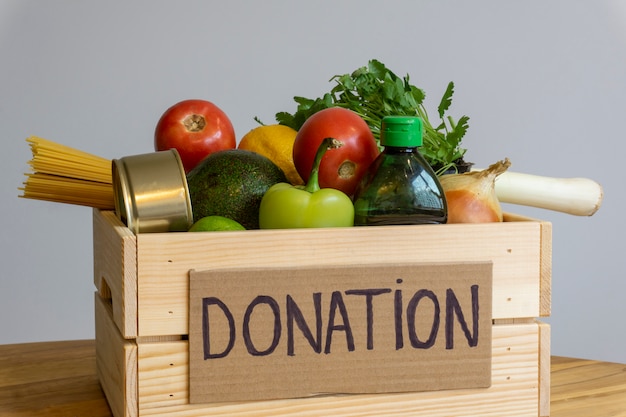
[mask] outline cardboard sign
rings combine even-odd
[[[325,394],[402,392],[487,387],[491,385],[492,266],[490,262],[453,264],[421,264],[245,269],[226,269],[190,272],[189,349],[190,403],[202,403],[294,398]]]

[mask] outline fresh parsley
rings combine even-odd
[[[454,92],[454,83],[450,81],[437,109],[440,122],[435,126],[431,125],[424,103],[426,95],[423,90],[411,84],[408,75],[400,78],[378,60],[370,60],[367,66],[359,68],[350,74],[335,75],[329,81],[335,81],[335,86],[321,97],[313,99],[298,96],[294,97],[297,107],[295,113],[281,112],[276,114],[276,121],[280,124],[286,125],[298,130],[311,115],[320,110],[330,107],[339,106],[353,110],[365,120],[378,142],[380,135],[380,127],[383,116],[392,115],[418,116],[423,119],[424,129],[423,146],[419,149],[429,164],[440,174],[459,165],[465,164],[463,157],[466,151],[461,145],[462,140],[468,129],[469,116],[462,116],[456,121],[446,113],[451,105]]]

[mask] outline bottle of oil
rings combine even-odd
[[[382,121],[380,136],[380,144],[385,148],[372,164],[358,186],[354,195],[355,217],[355,226],[376,225],[400,225],[445,223],[447,219],[447,207],[444,192],[433,170],[420,153],[418,148],[422,145],[423,122],[419,117],[387,116]]]

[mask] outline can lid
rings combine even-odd
[[[419,117],[413,116],[387,116],[382,119],[380,138],[380,143],[382,146],[403,147],[418,147],[422,145],[423,125],[422,121]]]

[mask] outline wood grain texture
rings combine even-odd
[[[137,381],[137,345],[134,340],[130,341],[123,338],[114,323],[111,305],[96,292],[95,297],[96,364],[97,375],[110,405],[115,416],[138,417]]]
[[[540,306],[539,317],[549,317],[551,314],[551,309],[552,285],[551,281],[552,275],[552,224],[548,222],[541,222],[541,237],[540,282]]]
[[[199,405],[188,405],[188,344],[186,340],[165,341],[139,340],[135,350],[129,351],[137,355],[124,358],[128,362],[125,381],[136,380],[136,384],[125,382],[129,386],[136,386],[136,393],[127,391],[129,398],[121,399],[122,385],[111,378],[103,381],[104,391],[114,393],[109,399],[117,417],[158,415],[182,417],[219,416],[266,416],[301,417],[315,415],[349,416],[370,415],[401,416],[472,416],[476,415],[511,416],[538,416],[538,405],[543,401],[539,396],[546,391],[541,389],[540,371],[542,364],[540,324],[530,321],[521,323],[499,324],[493,326],[492,359],[492,387],[485,389],[473,389],[394,394],[358,395],[334,395],[285,400]],[[109,361],[97,363],[102,372],[117,374],[123,366],[120,362],[120,345],[131,344],[117,333],[106,334],[108,343],[114,352]],[[98,325],[110,329],[115,327],[108,309],[102,308],[95,312],[106,316],[97,318]],[[106,307],[105,303],[100,302],[101,307]]]
[[[35,416],[58,417],[76,416],[111,417],[112,413],[101,389],[96,372],[95,347],[93,339],[84,341],[32,343],[28,344],[0,345],[0,417],[31,417]]]
[[[169,234],[143,234],[137,236],[138,295],[139,335],[188,334],[188,270],[193,269],[202,270],[236,266],[241,267],[301,267],[311,265],[366,265],[376,263],[493,261],[493,318],[540,317],[540,224],[528,222],[507,223],[472,225],[430,225],[395,227],[364,227],[344,229],[284,230],[269,231],[261,230],[223,233]]]
[[[550,248],[549,224],[535,221],[512,221],[501,223],[403,226],[294,230],[261,230],[221,233],[149,233],[136,235],[136,260],[130,254],[134,241],[111,213],[94,210],[95,230],[109,242],[96,247],[106,250],[94,256],[103,261],[97,264],[96,277],[104,275],[111,290],[115,319],[124,337],[132,337],[188,334],[188,271],[237,266],[246,267],[369,264],[377,263],[434,262],[494,261],[493,318],[534,317],[545,315],[547,297],[541,293],[549,290],[551,269],[550,256],[542,252]],[[113,264],[109,267],[100,266],[107,258]],[[136,266],[136,277],[130,270]],[[126,260],[120,265],[121,255]]]
[[[550,355],[551,349],[551,326],[542,322],[537,322],[539,327],[539,342],[540,346],[539,359],[539,404],[539,417],[550,416],[551,381]]]
[[[550,314],[551,249],[551,224],[511,215],[502,223],[292,230],[261,230],[221,233],[156,233],[133,235],[112,212],[94,211],[94,266],[97,300],[98,368],[99,375],[116,417],[155,415],[188,416],[265,415],[302,417],[312,415],[356,416],[364,414],[410,416],[488,415],[547,416],[549,412],[549,326],[536,323],[533,318]],[[489,389],[439,391],[415,393],[364,395],[330,395],[288,400],[202,405],[188,405],[188,344],[184,339],[188,332],[189,271],[238,267],[260,268],[265,267],[347,266],[414,262],[433,263],[461,262],[488,261],[493,263],[493,342],[492,385]]]
[[[137,251],[135,235],[123,225],[113,212],[93,210],[94,284],[103,298],[111,300],[114,319],[123,336],[127,338],[137,338],[137,262],[136,257]]]
[[[494,326],[492,386],[486,389],[453,390],[412,393],[342,396],[336,395],[283,400],[242,403],[219,403],[203,405],[180,404],[181,400],[187,398],[187,367],[180,365],[182,360],[187,364],[187,341],[164,344],[142,344],[138,345],[140,415],[199,416],[267,416],[300,417],[312,415],[329,415],[341,417],[365,415],[432,417],[489,415],[498,416],[536,416],[539,392],[538,370],[539,362],[539,325],[533,324]]]
[[[505,222],[538,222],[541,228],[539,244],[541,248],[540,253],[540,291],[539,312],[538,317],[548,317],[551,315],[552,273],[552,223],[529,218],[511,213],[504,213],[503,217]]]
[[[552,416],[585,417],[626,417],[626,364],[609,363],[592,360],[586,360],[558,357],[553,357],[551,366],[552,372],[552,401],[551,406]]]
[[[71,341],[0,345],[0,415],[4,417],[30,417],[35,416],[58,417],[113,417],[112,413],[106,401],[96,375],[95,340]],[[551,417],[626,417],[626,364],[611,363],[552,356],[551,367]],[[348,396],[343,399],[344,404],[351,404],[357,410],[363,411],[362,415],[370,415],[368,401],[353,400]],[[305,413],[300,407],[292,407],[291,411]],[[314,411],[301,415],[314,416],[322,415]]]

